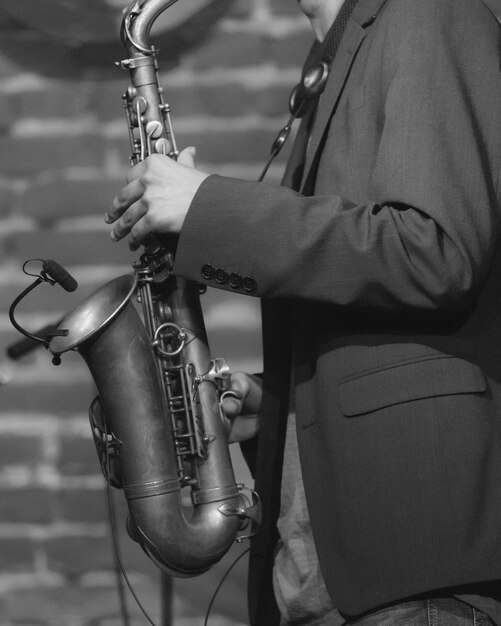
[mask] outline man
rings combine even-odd
[[[284,624],[501,624],[500,596],[501,558],[501,259],[499,253],[499,188],[501,123],[500,36],[498,24],[481,0],[359,0],[348,20],[317,107],[309,104],[281,187],[207,175],[193,168],[188,150],[177,164],[161,156],[150,157],[129,172],[128,183],[114,200],[107,217],[115,241],[127,236],[134,249],[152,234],[179,234],[174,270],[178,275],[213,286],[263,298],[264,375],[262,392],[257,378],[237,374],[233,383],[244,395],[243,406],[227,408],[242,413],[235,421],[235,439],[244,439],[250,455],[257,438],[256,485],[264,503],[264,526],[253,541],[249,577],[251,623],[258,625],[280,623],[271,592],[272,583]],[[319,42],[331,36],[330,26],[348,5],[338,0],[299,0]],[[325,62],[323,45],[315,46],[307,63]],[[294,417],[288,387],[294,388],[297,441],[291,428]],[[308,506],[302,501],[301,472]],[[298,443],[301,471],[294,457]]]

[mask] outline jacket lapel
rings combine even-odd
[[[323,93],[319,101],[315,122],[313,126],[304,169],[302,188],[304,192],[314,172],[317,154],[321,146],[323,137],[328,128],[330,120],[336,109],[339,98],[341,94],[354,59],[359,48],[365,37],[366,29],[375,19],[386,0],[360,0],[349,19],[333,64]]]

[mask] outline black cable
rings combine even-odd
[[[114,569],[116,580],[121,615],[124,626],[130,626],[130,622],[126,600],[124,587],[122,574],[118,558],[117,557],[116,552],[114,552]],[[109,484],[108,487],[109,490]]]
[[[108,446],[105,445],[106,470],[108,502],[109,519],[116,560],[117,563],[122,576],[126,584],[138,607],[141,611],[146,619],[152,626],[156,626],[156,625],[149,616],[133,588],[125,569],[121,559],[117,533],[116,530],[113,506],[111,486],[109,475],[109,453]],[[125,626],[128,626],[128,615],[127,610],[123,605],[122,607]],[[108,437],[107,425],[105,420],[105,429],[104,434],[107,441]]]
[[[217,595],[229,574],[234,567],[244,555],[245,555],[251,550],[248,548],[242,552],[233,562],[222,577],[215,590],[210,601],[205,617],[204,626],[207,626],[211,610]]]
[[[116,530],[113,506],[111,485],[109,477],[109,453],[108,446],[105,445],[107,495],[109,518],[111,532],[115,553],[116,564],[118,565],[118,573],[121,574],[125,582],[137,605],[151,626],[156,626],[146,611],[134,590],[126,572],[121,559],[117,533]],[[208,626],[208,621],[212,607],[221,588],[228,576],[236,565],[251,549],[248,548],[238,555],[223,575],[212,596],[205,615],[204,626]],[[119,583],[119,591],[122,613],[124,620],[124,626],[129,626],[129,618],[123,594],[123,586]],[[104,436],[108,439],[107,425],[105,421],[105,427]]]

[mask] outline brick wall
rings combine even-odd
[[[106,280],[127,272],[134,257],[125,245],[112,245],[102,214],[121,185],[128,165],[129,147],[120,96],[129,79],[111,64],[117,57],[81,60],[76,52],[0,13],[0,351],[0,373],[4,384],[0,388],[0,626],[112,626],[120,624],[120,594],[106,513],[106,494],[87,420],[87,407],[94,393],[93,383],[77,354],[64,355],[62,367],[52,367],[48,353],[42,347],[16,361],[7,359],[5,349],[20,337],[8,321],[8,309],[15,296],[32,281],[20,271],[25,259],[50,257],[65,266],[79,282],[79,290],[70,295],[57,286],[41,285],[19,306],[18,319],[31,331],[57,319]],[[291,0],[235,0],[224,17],[174,61],[160,56],[161,76],[180,145],[196,145],[201,169],[252,179],[256,179],[276,132],[286,117],[288,94],[310,40],[310,29]],[[213,355],[226,357],[234,369],[260,368],[259,314],[256,301],[209,291],[203,298]],[[154,566],[123,531],[126,512],[121,492],[114,492],[122,557],[135,589],[153,618],[160,623],[163,582]],[[224,570],[243,549],[236,546],[214,571],[196,579],[174,581],[174,624],[201,624],[210,596]],[[246,624],[244,561],[239,563],[214,605],[213,624]],[[126,593],[133,624],[147,623]],[[239,455],[234,453],[238,480],[250,481]],[[279,180],[283,165],[279,161],[271,170],[269,180]],[[108,0],[116,9],[127,5],[126,0]]]

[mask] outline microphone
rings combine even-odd
[[[78,286],[77,282],[63,267],[53,260],[48,259],[48,260],[43,261],[43,271],[64,289],[69,292],[75,291]]]

